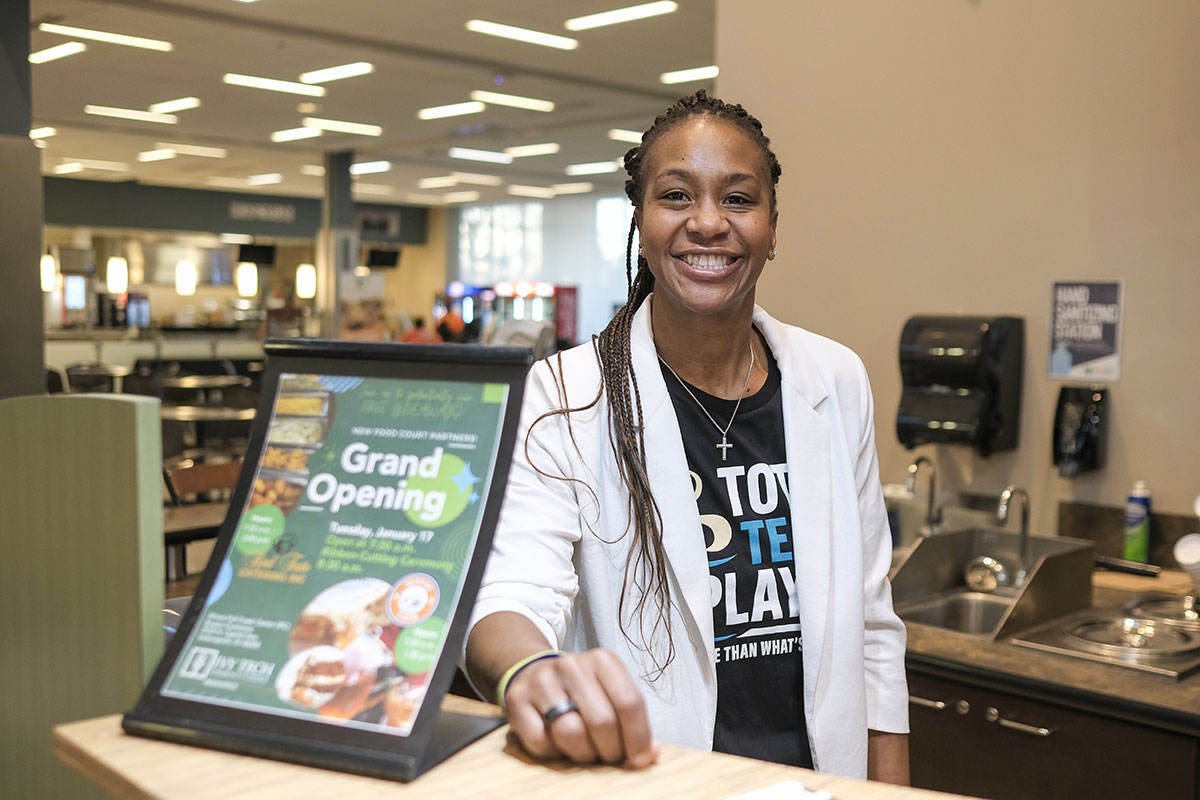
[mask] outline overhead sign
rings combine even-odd
[[[1050,377],[1095,381],[1114,381],[1120,378],[1120,355],[1121,285],[1120,281],[1060,281],[1053,284],[1049,370]]]

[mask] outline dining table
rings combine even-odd
[[[164,505],[164,542],[167,552],[166,572],[168,581],[183,579],[187,575],[186,546],[193,542],[217,537],[229,510],[229,501],[218,501],[184,505]]]
[[[211,405],[179,405],[163,403],[159,414],[163,420],[177,422],[192,423],[195,428],[195,447],[202,449],[207,446],[207,424],[214,422],[241,422],[254,420],[256,409],[252,407],[246,407]]]
[[[121,392],[123,379],[133,371],[130,367],[93,362],[95,363],[77,364],[66,367],[68,385],[74,390],[73,384],[78,383],[86,385],[94,383],[106,386],[105,391]]]

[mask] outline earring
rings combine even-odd
[[[639,257],[643,257],[643,249],[641,245],[639,245],[638,251],[638,255]]]
[[[775,258],[776,256],[776,252],[774,249],[769,252],[768,256],[768,260],[772,262]]]

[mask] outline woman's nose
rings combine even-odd
[[[688,220],[688,232],[708,238],[722,235],[728,231],[729,227],[724,211],[719,202],[709,201],[703,201],[693,205],[693,211]]]

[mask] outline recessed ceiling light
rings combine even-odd
[[[459,172],[457,171],[452,173],[452,177],[459,183],[490,186],[498,186],[503,183],[503,179],[498,176],[466,172]]]
[[[593,162],[568,165],[565,170],[567,175],[573,176],[611,173],[617,171],[619,167],[615,161],[605,161],[603,162]]]
[[[316,137],[321,135],[321,129],[313,127],[301,127],[276,131],[270,134],[271,141],[276,142],[286,142]]]
[[[551,101],[508,94],[485,91],[472,91],[469,95],[472,100],[487,103],[543,112],[552,112],[556,105]]]
[[[89,114],[124,119],[165,124],[176,124],[178,120],[173,114],[157,114],[153,112],[94,105],[86,105],[84,111]]]
[[[298,77],[301,82],[307,84],[318,84],[372,73],[375,69],[373,63],[360,61],[343,65],[331,67],[303,73]]]
[[[313,165],[305,164],[300,167],[300,173],[307,176],[322,177],[326,174],[326,168],[322,165]]]
[[[417,183],[418,187],[422,189],[430,189],[449,188],[457,185],[458,179],[453,175],[442,176],[419,179]]]
[[[227,84],[273,91],[319,97],[324,96],[326,92],[324,87],[288,81],[231,73],[226,73],[222,78],[223,82]]]
[[[472,101],[420,109],[417,113],[418,118],[424,120],[436,119],[481,112],[487,108],[483,102]]]
[[[609,130],[607,133],[608,138],[612,140],[636,144],[640,144],[642,139],[642,133],[635,131],[624,129],[614,129]]]
[[[411,193],[405,196],[406,201],[417,204],[444,205],[446,201],[441,195],[436,195],[415,193]]]
[[[328,131],[368,136],[380,136],[383,131],[381,126],[376,125],[310,117],[303,117],[302,126]]]
[[[550,199],[554,197],[555,193],[554,189],[547,187],[539,187],[513,184],[507,187],[508,194],[518,196],[531,197],[545,199]]]
[[[265,173],[263,174],[253,175],[246,177],[246,183],[252,186],[276,184],[282,182],[282,175],[279,173]]]
[[[39,64],[65,57],[86,51],[87,47],[81,42],[71,41],[35,52],[29,54],[28,61],[33,64]]]
[[[480,197],[479,191],[471,191],[451,192],[442,196],[445,202],[450,203],[460,203],[477,201]]]
[[[166,41],[114,33],[48,23],[42,23],[37,27],[40,31],[96,41],[166,52],[172,51],[175,45]]]
[[[513,161],[513,156],[503,153],[467,148],[453,147],[448,150],[448,155],[453,158],[503,164],[509,164]]]
[[[586,193],[590,192],[594,189],[594,185],[590,182],[577,182],[575,183],[568,183],[554,184],[552,187],[557,194],[571,194]]]
[[[466,28],[471,31],[548,47],[566,50],[572,50],[578,48],[578,41],[572,38],[476,19],[471,19],[466,24]]]
[[[355,182],[352,188],[354,192],[358,193],[374,195],[390,195],[394,193],[394,188],[390,186],[377,184],[372,184]]]
[[[47,142],[42,139],[36,139],[32,141],[36,148],[45,149],[47,146]]]
[[[569,19],[565,23],[566,28],[573,31],[583,30],[656,16],[674,12],[678,9],[678,4],[669,0],[657,1]]]
[[[80,172],[84,169],[83,165],[78,163],[63,163],[53,167],[53,172],[60,175],[65,174],[70,174]]]
[[[222,148],[202,146],[178,143],[156,142],[154,147],[162,149],[167,148],[175,150],[180,155],[185,155],[212,158],[227,158],[227,153],[226,149]]]
[[[177,156],[177,151],[171,148],[161,148],[153,150],[138,152],[137,157],[138,162],[151,162],[172,159]]]
[[[664,84],[674,84],[695,81],[712,79],[717,77],[719,73],[719,69],[716,65],[663,73],[660,76],[660,81]]]
[[[348,168],[351,175],[372,174],[386,172],[390,170],[392,166],[391,162],[384,160],[379,160],[375,161],[354,163]]]
[[[541,144],[535,144],[509,147],[505,149],[505,153],[516,158],[537,156],[553,154],[559,152],[560,148],[559,143],[543,143]]]
[[[180,111],[187,110],[199,107],[201,103],[200,99],[195,97],[186,97],[154,104],[148,107],[150,112],[157,113],[168,114]]]
[[[76,163],[87,169],[120,172],[125,172],[129,171],[129,164],[124,162],[119,162],[102,160],[68,157],[64,157],[64,162]]]
[[[56,128],[49,126],[35,128],[30,130],[29,135],[30,139],[42,139],[54,136],[57,132]]]
[[[221,243],[228,244],[252,244],[254,240],[254,236],[243,234],[223,233],[217,238]]]

